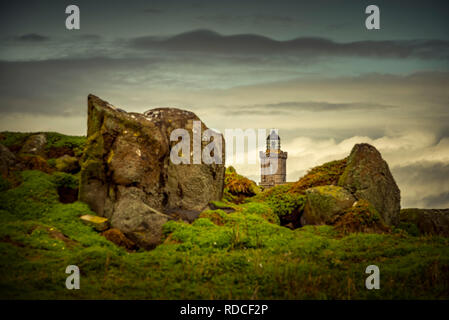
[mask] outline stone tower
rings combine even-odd
[[[286,168],[287,152],[282,151],[280,148],[280,138],[278,134],[273,129],[266,139],[266,152],[260,151],[261,169],[261,179],[260,186],[267,188],[286,183]]]

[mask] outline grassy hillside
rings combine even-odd
[[[244,200],[239,199],[239,204],[224,202],[215,203],[216,210],[206,210],[193,224],[171,221],[164,225],[165,242],[152,251],[129,252],[107,240],[91,227],[81,223],[79,216],[92,213],[86,204],[79,202],[64,204],[59,201],[58,188],[62,186],[72,188],[77,185],[78,175],[52,171],[47,173],[35,170],[17,172],[19,182],[16,187],[1,177],[0,206],[0,298],[55,299],[312,299],[449,299],[449,238],[413,236],[398,228],[388,233],[344,233],[331,226],[307,226],[293,230],[279,225],[279,217],[291,203],[301,205],[300,200],[273,191]],[[72,264],[79,266],[81,273],[81,290],[67,290],[65,286],[65,267]],[[381,290],[365,290],[365,268],[372,264],[380,266]],[[225,212],[225,207],[235,209],[230,213]]]

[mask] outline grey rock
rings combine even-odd
[[[405,226],[410,223],[415,225],[418,229],[420,234],[427,235],[439,235],[449,237],[449,209],[421,209],[412,208],[408,209],[402,209],[400,213],[399,226]]]
[[[349,190],[355,196],[357,200],[364,199],[369,201],[380,214],[388,225],[396,224],[399,218],[400,206],[400,191],[391,173],[388,165],[382,158],[378,150],[374,147],[368,144],[356,144],[353,148],[349,157],[345,170],[339,180],[339,185]]]
[[[43,156],[45,156],[45,147],[47,142],[46,135],[42,133],[43,134],[36,134],[29,137],[25,142],[20,151],[20,153],[36,155]]]
[[[352,206],[355,201],[355,199],[350,192],[339,186],[330,185],[328,186],[320,186],[307,189],[306,194],[307,199],[303,214],[300,219],[301,225],[316,225],[329,223],[334,216],[339,213]]]
[[[170,134],[174,129],[183,128],[190,132],[192,142],[193,121],[201,121],[193,112],[172,108],[158,108],[144,114],[124,112],[93,95],[88,96],[88,141],[81,161],[81,170],[79,199],[89,204],[97,214],[111,219],[113,226],[121,230],[135,242],[147,248],[152,247],[160,238],[161,226],[170,216],[191,221],[212,201],[221,199],[223,190],[225,168],[223,164],[173,164],[170,160],[170,150],[177,142],[170,142]],[[207,130],[205,124],[201,122],[201,131]],[[202,141],[202,149],[210,142]],[[224,162],[224,138],[222,158]]]

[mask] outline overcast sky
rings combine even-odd
[[[0,131],[53,131],[81,135],[86,133],[86,97],[92,93],[125,110],[141,112],[154,107],[171,106],[192,110],[210,127],[223,131],[227,128],[278,128],[283,149],[289,153],[287,168],[289,181],[295,181],[313,166],[330,160],[346,157],[355,143],[368,142],[377,147],[388,162],[401,190],[403,207],[449,208],[449,5],[447,1],[218,1],[18,1],[0,4]],[[381,8],[381,30],[365,29],[365,7],[373,2]],[[77,3],[81,12],[81,29],[69,31],[65,27],[65,7]],[[250,178],[260,181],[258,165],[236,165],[237,169]]]

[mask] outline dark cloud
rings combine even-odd
[[[85,59],[61,59],[37,61],[12,62],[8,61],[0,61],[0,95],[1,99],[0,112],[4,114],[17,113],[22,113],[46,115],[84,115],[84,99],[91,92],[103,92],[113,86],[122,87],[126,86],[126,80],[115,76],[119,73],[128,72],[136,72],[148,67],[155,60],[147,59],[115,59],[98,57]]]
[[[425,206],[427,207],[436,208],[449,208],[449,192],[444,192],[439,194],[426,197],[422,200],[425,202]]]
[[[148,8],[144,10],[145,13],[150,14],[162,14],[164,11],[160,9],[154,8]]]
[[[95,34],[82,34],[76,37],[80,40],[93,41],[97,41],[102,39],[102,36]]]
[[[436,208],[449,207],[449,184],[448,180],[449,174],[449,163],[439,162],[424,161],[404,166],[392,168],[392,173],[401,189],[403,195],[403,207],[418,207],[423,206],[427,208]]]
[[[252,114],[256,112],[260,114],[289,114],[300,111],[317,112],[342,111],[363,110],[369,111],[370,110],[383,110],[395,108],[396,106],[361,102],[337,103],[322,102],[300,101],[294,101],[292,102],[283,102],[271,104],[259,104],[235,107],[234,113],[239,115]]]
[[[248,24],[260,26],[273,25],[287,26],[291,26],[294,24],[302,24],[300,20],[289,16],[283,15],[270,15],[266,14],[248,15],[237,15],[218,14],[214,15],[202,15],[195,18],[202,22],[208,22],[216,24],[240,24]]]
[[[132,46],[142,49],[161,49],[175,51],[197,52],[227,54],[295,54],[313,57],[318,56],[349,56],[391,58],[449,59],[449,41],[441,40],[419,40],[361,41],[342,43],[323,38],[298,38],[286,41],[280,41],[254,34],[244,34],[227,36],[208,30],[197,30],[191,32],[183,33],[172,37],[164,38],[149,36],[136,38],[130,41]]]
[[[29,33],[31,34],[27,34],[16,37],[15,39],[19,41],[32,42],[41,42],[49,40],[49,37],[44,36],[39,34],[33,33]]]

